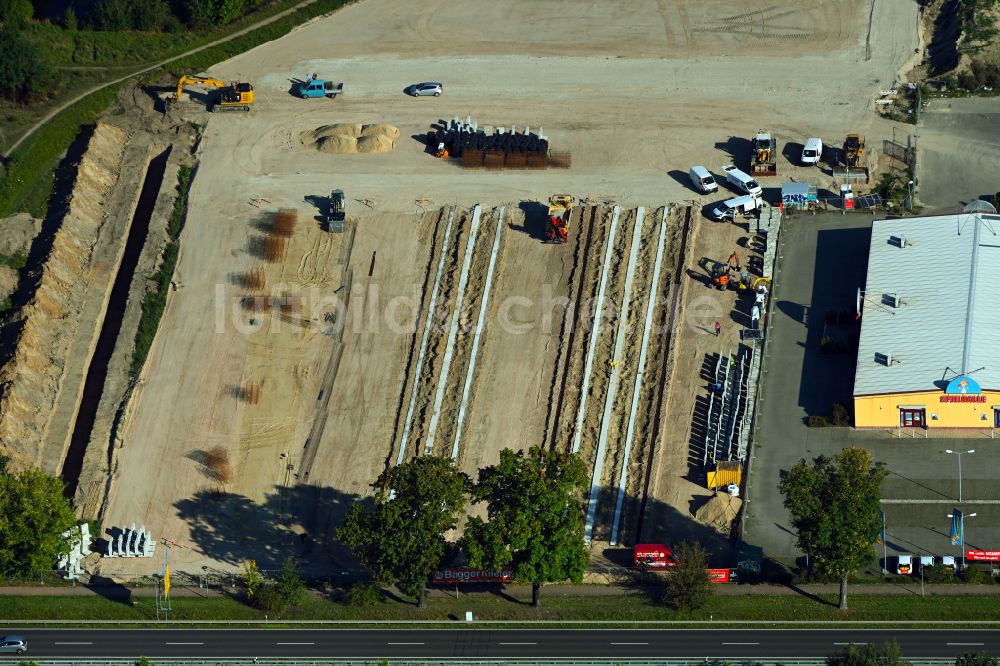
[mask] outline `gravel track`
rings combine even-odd
[[[448,328],[457,296],[457,287],[472,216],[471,212],[467,210],[459,212],[456,218],[451,241],[448,246],[442,249],[446,254],[444,272],[441,279],[439,298],[433,317],[433,321],[429,334],[424,365],[417,384],[418,389],[415,415],[408,445],[407,456],[411,458],[423,453],[433,402],[448,335]]]
[[[433,283],[442,246],[447,221],[451,208],[441,208],[440,210],[423,215],[420,222],[421,229],[420,238],[421,246],[429,247],[425,273],[421,289],[421,299],[418,312],[425,313],[429,305]],[[414,329],[405,367],[393,432],[392,447],[387,461],[387,465],[396,458],[408,405],[413,386],[415,366],[421,337],[423,332],[423,320],[418,316],[414,322]]]
[[[459,328],[453,352],[453,359],[445,390],[445,400],[442,406],[435,439],[433,454],[450,456],[457,422],[458,410],[461,403],[462,392],[469,364],[474,333],[479,310],[484,295],[483,291],[495,234],[497,210],[488,210],[481,214],[479,231],[474,248],[467,285],[458,324]],[[450,325],[450,318],[445,327],[445,339]]]

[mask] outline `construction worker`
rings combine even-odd
[[[714,327],[716,337],[719,337],[721,333],[721,323],[717,321],[716,320]]]

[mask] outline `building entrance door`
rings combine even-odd
[[[925,409],[921,408],[900,408],[900,427],[908,427],[920,428],[925,427],[926,423],[925,414]]]

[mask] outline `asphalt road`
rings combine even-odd
[[[644,629],[635,630],[553,629],[446,629],[408,629],[198,630],[0,629],[0,633],[26,636],[30,650],[26,657],[59,657],[92,658],[137,656],[187,658],[289,657],[366,658],[592,658],[635,659],[662,658],[732,658],[825,657],[849,643],[883,643],[893,639],[900,643],[904,655],[911,658],[951,657],[977,650],[1000,655],[1000,630],[867,630],[863,629],[743,630],[713,629],[696,630]]]

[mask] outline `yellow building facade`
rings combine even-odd
[[[939,390],[921,392],[858,396],[854,396],[854,415],[856,428],[871,428],[924,427],[933,428],[991,428],[1000,426],[1000,391],[983,391],[977,395],[948,394]]]

